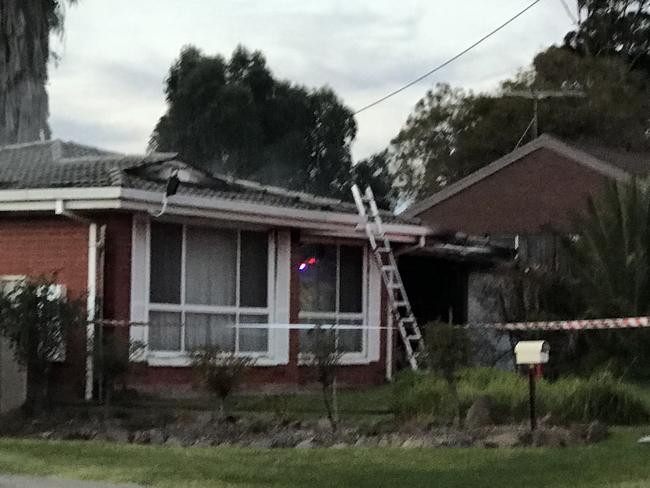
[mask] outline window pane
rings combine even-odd
[[[316,245],[310,244],[301,246],[300,253],[299,273],[300,277],[300,297],[301,311],[336,311],[336,278],[337,250],[336,246]]]
[[[159,312],[149,312],[149,331],[148,333],[150,350],[159,351],[180,351],[181,347],[181,317],[180,313]]]
[[[229,315],[189,314],[186,314],[185,333],[185,349],[189,351],[210,347],[218,348],[218,349],[229,352],[234,351],[236,330],[235,327],[235,315]]]
[[[241,315],[239,322],[240,326],[239,331],[239,352],[268,352],[268,329],[258,328],[241,328],[247,324],[264,324],[268,323],[268,317],[265,315]]]
[[[151,223],[150,286],[150,302],[155,303],[171,303],[176,304],[180,303],[180,290],[182,239],[182,226],[173,224]]]
[[[213,305],[235,305],[237,241],[237,232],[232,230],[216,229],[204,227],[188,227],[186,237],[186,303],[190,304]]]
[[[363,352],[363,330],[355,330],[345,329],[343,330],[338,330],[338,347],[341,352]],[[338,322],[340,326],[345,326],[356,325],[361,326],[363,322],[362,319],[342,319]]]
[[[363,248],[359,247],[345,246],[340,246],[340,312],[358,313],[362,313],[363,279]]]
[[[241,232],[241,253],[240,276],[240,305],[247,307],[267,307],[268,271],[268,234],[257,232]]]

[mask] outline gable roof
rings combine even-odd
[[[594,145],[580,144],[568,144],[544,133],[540,137],[483,167],[406,209],[400,216],[407,218],[414,218],[424,211],[453,196],[519,160],[531,153],[540,149],[549,149],[612,179],[621,180],[634,176],[645,176],[650,174],[650,153],[631,152]]]
[[[209,174],[177,159],[175,153],[153,153],[142,155],[127,155],[66,141],[51,140],[5,146],[0,146],[0,191],[7,190],[86,188],[116,188],[148,191],[164,194],[167,177],[172,169],[182,169],[191,174],[191,178],[182,182],[178,190],[179,196],[208,198],[302,210],[310,210],[357,215],[355,204],[336,199],[326,198],[223,175]],[[396,216],[389,212],[382,212],[382,218],[391,223],[417,224],[416,220]]]

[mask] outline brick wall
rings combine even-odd
[[[24,219],[0,218],[0,275],[25,275],[31,277],[56,274],[56,282],[65,285],[69,298],[85,297],[87,285],[88,226],[62,217],[49,217],[41,218],[32,217]],[[63,395],[78,397],[83,393],[84,383],[84,367],[85,345],[83,331],[68,340],[65,364],[56,364],[55,375],[62,387],[56,392]]]
[[[494,234],[537,233],[549,226],[557,230],[569,230],[575,215],[584,210],[588,195],[595,195],[601,190],[606,179],[602,174],[548,149],[539,149],[420,214],[424,222],[440,229],[460,231],[475,235]]]

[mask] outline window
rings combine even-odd
[[[364,324],[366,270],[365,265],[364,248],[359,246],[311,244],[303,244],[300,249],[299,273],[300,277],[300,318],[302,322],[324,325],[360,325]],[[344,352],[363,352],[363,330],[344,329],[337,332],[339,348]],[[304,330],[301,334],[301,349],[305,350],[309,340],[309,332]]]
[[[227,351],[254,353],[268,352],[268,328],[240,328],[239,324],[267,324],[269,319],[268,288],[269,237],[266,233],[162,223],[152,223],[150,236],[149,349],[154,351],[187,352],[207,347],[218,347]]]

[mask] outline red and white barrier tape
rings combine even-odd
[[[472,324],[460,326],[469,329],[482,329],[502,331],[568,331],[591,330],[620,329],[634,329],[650,327],[650,317],[629,317],[625,318],[595,319],[555,321]],[[334,328],[340,330],[353,330],[370,329],[374,330],[391,329],[387,327],[349,324],[334,325],[326,324],[321,325],[307,324],[243,324],[231,326],[243,329],[290,329],[305,330],[314,329],[319,327],[325,329]],[[106,326],[148,326],[147,322],[131,322],[123,320],[102,320],[94,322]]]

